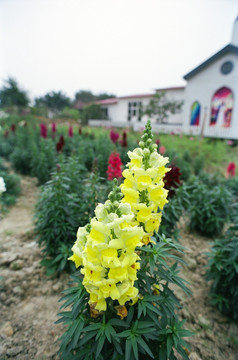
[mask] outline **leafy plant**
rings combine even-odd
[[[208,268],[206,276],[207,280],[213,280],[210,293],[212,299],[212,303],[222,312],[236,320],[238,319],[238,246],[237,248],[238,240],[238,203],[236,202],[232,207],[231,225],[230,226],[223,237],[215,240],[213,244],[211,252],[207,255],[209,256]]]
[[[153,237],[154,232],[158,230],[161,214],[161,210],[166,202],[167,193],[162,186],[162,180],[168,169],[164,167],[169,160],[161,158],[157,151],[157,146],[152,143],[151,125],[149,121],[138,147],[129,156],[131,161],[124,172],[125,178],[119,189],[115,178],[113,188],[104,204],[98,204],[95,210],[95,215],[86,226],[78,228],[77,239],[72,249],[73,254],[70,258],[81,271],[74,279],[76,286],[65,291],[65,295],[61,300],[66,302],[61,306],[69,311],[61,312],[59,321],[67,324],[67,331],[63,334],[60,351],[62,359],[137,359],[159,358],[163,360],[172,359],[177,359],[174,352],[175,348],[185,359],[189,359],[184,349],[187,345],[183,338],[192,334],[183,328],[184,322],[180,322],[175,311],[181,306],[170,285],[175,284],[188,294],[189,290],[186,285],[186,281],[179,277],[178,263],[183,262],[179,256],[182,251],[181,246],[175,244],[164,236]]]
[[[226,222],[229,220],[229,214],[232,201],[232,196],[229,190],[223,185],[218,185],[210,186],[199,179],[199,177],[193,177],[190,182],[185,185],[183,189],[188,196],[186,200],[187,202],[187,212],[189,215],[189,227],[190,231],[195,231],[204,236],[213,237],[220,235]]]
[[[45,139],[41,138],[38,147],[36,143],[32,144],[31,151],[31,158],[30,163],[31,171],[31,175],[37,177],[39,184],[43,184],[50,179],[50,176],[55,167],[58,160],[58,157],[55,150],[55,143],[50,139]]]
[[[20,177],[14,174],[10,174],[6,171],[0,170],[0,178],[1,176],[4,180],[6,186],[6,190],[5,192],[1,194],[0,200],[3,205],[8,206],[13,205],[16,201],[16,199],[20,192]]]
[[[72,310],[59,313],[60,318],[57,323],[62,322],[68,327],[61,339],[61,359],[100,359],[104,360],[111,359],[125,360],[158,358],[162,360],[176,360],[174,349],[181,354],[183,358],[189,360],[184,348],[189,348],[183,337],[192,336],[191,332],[183,328],[185,321],[179,321],[175,311],[181,305],[168,284],[174,283],[187,293],[189,293],[184,280],[179,277],[178,263],[182,261],[178,254],[183,252],[182,247],[163,236],[159,236],[156,243],[139,249],[142,269],[138,274],[138,280],[136,285],[139,289],[140,295],[137,303],[129,308],[126,318],[120,319],[112,301],[104,315],[92,317],[92,311],[88,305],[89,295],[82,284],[82,275],[78,273],[72,277],[71,287],[63,291],[64,295],[60,301],[64,301],[62,308],[68,309],[70,305]],[[168,265],[167,259],[174,260],[173,265]],[[153,285],[160,283],[159,288]]]
[[[99,180],[92,174],[88,179],[85,168],[78,157],[72,157],[58,165],[58,170],[53,173],[51,180],[46,183],[42,188],[35,210],[35,228],[38,238],[39,245],[43,247],[44,258],[41,265],[46,266],[48,275],[64,270],[69,271],[74,269],[73,265],[66,259],[72,254],[71,249],[78,226],[82,226],[86,224],[92,214],[92,205],[101,198],[107,190],[101,186],[99,192]],[[85,191],[85,185],[88,191]]]

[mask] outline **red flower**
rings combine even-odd
[[[122,147],[127,147],[128,143],[127,145],[127,135],[126,131],[123,131],[122,137],[122,141],[121,139],[120,143]]]
[[[61,135],[58,142],[56,144],[56,148],[57,152],[61,152],[62,151],[65,144],[64,136],[62,135]]]
[[[236,173],[236,164],[234,162],[230,162],[227,167],[226,172],[226,176],[229,177],[234,177]]]
[[[52,133],[55,133],[56,131],[56,124],[54,121],[52,124]]]
[[[164,181],[165,185],[165,189],[169,190],[169,192],[168,196],[171,197],[175,194],[174,188],[177,188],[180,184],[180,177],[181,175],[179,167],[178,167],[174,165],[170,165],[171,170],[165,174]]]
[[[10,128],[12,132],[15,132],[16,128],[16,125],[15,124],[11,124],[11,127]]]
[[[108,175],[108,180],[111,180],[115,178],[122,178],[122,164],[119,153],[115,152],[112,152],[109,158],[107,173]]]
[[[80,126],[79,128],[78,133],[80,136],[82,134],[82,130]]]
[[[73,137],[73,130],[72,126],[69,126],[68,132],[68,136],[71,137]]]
[[[40,126],[40,131],[41,137],[46,138],[47,138],[47,125],[43,123],[41,123]]]
[[[158,146],[160,143],[160,141],[158,137],[155,142]]]
[[[114,132],[112,129],[110,132],[110,138],[112,142],[116,144],[120,135],[118,134],[120,133]]]

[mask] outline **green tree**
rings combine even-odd
[[[85,124],[89,123],[88,122],[88,120],[93,119],[99,120],[103,118],[102,110],[101,109],[100,105],[93,103],[95,104],[89,104],[84,107],[82,113],[82,122]]]
[[[75,93],[75,101],[80,101],[84,103],[85,104],[91,103],[95,101],[96,99],[94,94],[90,91],[85,90],[81,90]]]
[[[117,96],[113,94],[101,93],[98,95],[96,95],[96,100],[102,100],[111,98],[115,98]]]
[[[166,94],[164,91],[160,91],[162,92],[159,92],[154,95],[145,109],[143,113],[149,116],[149,117],[153,117],[152,116],[156,118],[156,122],[160,124],[166,123],[166,119],[168,118],[169,114],[174,114],[180,112],[181,109],[183,104],[183,101],[170,101],[166,98]]]
[[[52,91],[43,96],[44,97],[35,98],[35,106],[40,107],[46,106],[48,109],[54,112],[57,112],[62,110],[66,107],[69,107],[71,104],[70,98],[68,97],[60,91],[56,92]]]
[[[27,94],[24,90],[20,89],[18,84],[16,80],[14,78],[10,77],[6,80],[5,79],[5,84],[1,90],[0,91],[0,107],[16,106],[21,108],[29,106],[28,105],[30,100],[29,99]]]
[[[117,97],[113,94],[108,94],[104,92],[97,95],[93,94],[91,91],[79,90],[75,95],[75,101],[81,101],[86,104],[92,103],[97,100],[103,100],[105,99]]]

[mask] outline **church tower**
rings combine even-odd
[[[237,47],[238,47],[238,15],[234,23],[233,28],[232,35],[231,44]]]

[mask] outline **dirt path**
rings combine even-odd
[[[59,305],[58,301],[61,296],[60,293],[67,284],[68,280],[68,276],[63,275],[61,279],[57,279],[46,277],[44,270],[40,267],[41,253],[34,238],[33,229],[33,220],[34,206],[40,189],[36,187],[36,180],[28,177],[22,177],[21,184],[22,191],[17,203],[1,221],[0,226],[0,275],[4,278],[0,283],[0,360],[11,358],[25,360],[34,360],[57,359],[58,344],[57,339],[62,333],[62,328],[53,324],[57,319],[57,313],[59,310]]]
[[[59,347],[57,339],[63,332],[61,325],[54,325],[60,305],[58,301],[61,296],[61,291],[68,286],[69,275],[64,274],[59,278],[50,278],[45,275],[44,269],[40,267],[41,253],[34,238],[33,227],[33,219],[34,207],[39,191],[36,185],[36,180],[29,177],[22,177],[21,186],[22,192],[16,204],[0,222],[0,274],[3,278],[0,282],[0,360],[10,359],[31,360],[44,360],[51,359],[58,360],[57,354]],[[238,324],[230,320],[209,304],[209,287],[204,278],[207,259],[204,253],[209,251],[210,240],[189,234],[185,231],[186,227],[182,223],[181,228],[181,244],[186,247],[185,259],[189,265],[181,269],[180,276],[189,281],[192,294],[189,298],[179,291],[175,291],[184,307],[180,313],[182,318],[187,319],[187,327],[195,332],[195,336],[187,339],[191,346],[191,352],[189,356],[191,360],[238,360]]]

